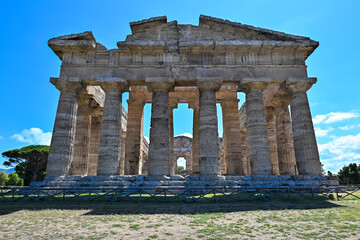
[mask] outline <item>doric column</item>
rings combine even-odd
[[[143,100],[130,99],[126,102],[128,102],[128,114],[127,129],[125,145],[125,175],[134,175],[139,174],[139,165],[142,161],[143,124],[144,112],[144,104],[145,104]]]
[[[193,109],[193,128],[192,137],[193,135],[192,142],[192,146],[191,157],[192,159],[191,164],[192,162],[191,169],[192,170],[191,173],[194,174],[198,174],[200,173],[199,168],[199,104],[197,103],[189,103],[189,108]]]
[[[76,122],[75,140],[74,149],[74,156],[71,167],[70,174],[78,176],[85,176],[88,174],[89,160],[90,141],[91,127],[91,110],[89,105],[91,100],[88,98],[86,90],[84,90],[79,94],[78,103],[78,108]]]
[[[281,175],[296,175],[296,165],[293,148],[294,149],[293,142],[290,115],[288,107],[289,103],[289,96],[285,93],[283,94],[279,94],[275,99],[276,124],[277,145],[278,149],[279,169]]]
[[[314,129],[307,95],[306,91],[316,82],[316,78],[309,78],[307,79],[291,79],[286,82],[286,88],[290,96],[290,102],[293,132],[294,146],[297,167],[300,175],[321,175],[322,172]]]
[[[219,175],[221,170],[220,167],[219,151],[218,142],[218,125],[216,103],[216,99],[215,92],[219,90],[221,86],[222,79],[218,78],[197,78],[197,83],[199,90],[199,158],[199,166],[200,174],[210,174]]]
[[[243,168],[243,175],[245,176],[249,176],[251,175],[251,171],[248,156],[247,139],[246,129],[243,129],[240,134],[241,144],[241,148]]]
[[[230,95],[228,99],[223,99],[221,102],[223,121],[223,136],[225,155],[226,167],[227,165],[226,173],[229,175],[243,175],[242,159],[241,150],[240,127],[239,117],[238,112],[238,102],[237,95],[235,91],[232,95],[232,100]]]
[[[171,169],[170,174],[175,174],[177,164],[174,153],[174,132],[173,113],[173,109],[176,108],[177,108],[177,103],[173,103],[173,102],[169,104],[169,118],[170,136],[170,171]]]
[[[275,119],[275,109],[272,107],[266,107],[265,110],[267,126],[268,136],[269,145],[270,157],[272,169],[272,174],[276,175],[280,175],[279,168],[278,150],[277,143],[277,135]]]
[[[96,176],[97,174],[97,169],[98,155],[99,147],[100,135],[102,110],[99,109],[101,108],[97,108],[92,111],[91,131],[90,144],[89,157],[89,161],[88,176]]]
[[[264,106],[262,95],[262,91],[266,88],[268,82],[270,82],[269,79],[256,79],[249,78],[241,81],[241,86],[242,90],[246,93],[246,111],[247,119],[246,117],[247,137],[248,151],[249,161],[251,165],[251,171],[253,175],[271,175],[272,173],[270,157],[269,145],[267,129]]]
[[[79,83],[62,81],[63,79],[51,78],[51,82],[61,91],[59,100],[52,137],[47,166],[47,176],[64,176],[69,174],[69,170],[73,159],[73,150],[76,125],[77,103],[77,99],[79,87]]]
[[[120,175],[121,142],[121,126],[122,104],[122,93],[126,87],[126,81],[122,79],[111,79],[107,81],[106,80],[102,81],[100,86],[105,90],[105,100],[102,119],[101,128],[99,147],[99,156],[97,170],[97,175],[109,176],[110,175]]]
[[[151,119],[150,140],[148,162],[148,175],[170,175],[170,139],[169,106],[169,92],[174,86],[174,81],[170,79],[166,78],[146,78],[146,82],[148,83],[148,87],[152,92],[152,102]]]

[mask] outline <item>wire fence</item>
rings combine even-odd
[[[275,200],[290,201],[303,198],[307,199],[322,198],[339,201],[345,199],[360,199],[360,186],[315,187],[255,187],[170,187],[158,186],[156,187],[140,187],[88,188],[62,187],[46,188],[12,187],[0,187],[0,202],[39,201],[53,201],[68,202],[87,201],[91,202],[96,201],[119,201],[142,202],[159,202],[163,203],[170,202],[221,202],[262,201]]]

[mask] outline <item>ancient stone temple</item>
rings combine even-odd
[[[305,61],[320,44],[307,37],[297,36],[201,15],[198,26],[179,24],[175,21],[168,22],[166,17],[157,17],[130,23],[132,33],[123,41],[117,42],[117,49],[109,49],[97,42],[91,31],[58,37],[49,40],[48,45],[62,61],[60,76],[51,80],[60,94],[47,168],[47,179],[65,179],[70,176],[76,176],[80,179],[87,176],[95,176],[99,179],[122,175],[171,176],[176,173],[176,159],[181,156],[187,160],[186,173],[191,176],[215,176],[219,179],[237,179],[232,176],[269,176],[268,179],[277,179],[281,176],[292,176],[321,175],[322,171],[307,94],[317,78],[308,77]],[[186,103],[193,111],[193,138],[174,140],[173,110],[180,103]],[[146,103],[152,103],[151,118],[150,143],[145,142],[143,137],[144,107]],[[216,103],[221,103],[223,126],[222,147],[219,147],[218,124]],[[129,92],[127,114],[122,107],[122,96],[123,92]],[[246,93],[246,101],[239,110],[238,92]]]

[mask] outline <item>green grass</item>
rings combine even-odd
[[[0,239],[102,239],[106,238],[121,239],[249,239],[352,239],[360,239],[359,227],[360,223],[360,200],[331,201],[324,198],[311,199],[301,198],[290,202],[277,199],[272,199],[268,201],[261,201],[218,203],[203,203],[199,202],[191,203],[146,203],[114,202],[32,202],[0,203]]]

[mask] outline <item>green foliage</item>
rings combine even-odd
[[[345,185],[360,184],[360,167],[358,164],[354,163],[350,163],[348,166],[344,166],[343,168],[339,170],[338,174],[337,174],[341,185]]]
[[[18,175],[17,173],[10,173],[8,176],[8,181],[6,183],[7,186],[20,186],[17,184],[20,184],[18,183],[22,181],[21,180]]]
[[[4,186],[8,180],[8,177],[6,173],[5,172],[1,172],[0,175],[0,186]]]
[[[28,185],[31,181],[43,181],[44,179],[47,161],[48,156],[49,152],[49,146],[43,145],[31,145],[18,149],[14,149],[2,153],[3,158],[4,157],[8,159],[4,163],[5,166],[16,166],[15,169],[16,173],[24,180],[24,185]]]
[[[177,166],[177,171],[181,171],[185,170],[184,167],[185,166]]]

